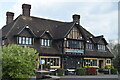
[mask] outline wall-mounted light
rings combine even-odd
[[[28,24],[26,27],[27,28],[29,28]]]
[[[45,31],[48,33],[49,33],[49,31]]]
[[[64,40],[67,40],[65,37]]]

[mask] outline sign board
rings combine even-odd
[[[40,60],[40,64],[45,64],[45,60]]]
[[[80,50],[72,49],[64,49],[65,52],[77,53],[84,53],[84,50]]]

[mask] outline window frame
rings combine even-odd
[[[66,48],[68,48],[79,49],[83,49],[83,41],[75,40],[67,40],[66,43]]]
[[[84,59],[84,66],[97,66],[97,59]]]
[[[18,40],[17,44],[20,45],[33,45],[33,39],[35,38],[30,37],[18,36]]]
[[[101,51],[105,51],[106,49],[105,45],[106,46],[107,45],[102,44],[98,44],[97,47],[98,50]]]
[[[94,48],[94,44],[92,43],[86,43],[86,49],[89,50],[93,50]]]
[[[2,46],[6,45],[5,44],[5,40],[2,40]]]
[[[51,45],[51,40],[50,39],[46,39],[42,38],[41,40],[40,38],[40,45],[44,47],[50,47]]]
[[[56,58],[50,57],[52,58],[41,58],[41,60],[45,60],[45,64],[47,64],[51,66],[60,66],[60,58]]]
[[[107,65],[108,64],[111,64],[111,60],[106,60]]]

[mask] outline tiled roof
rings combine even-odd
[[[43,34],[44,34],[45,31],[49,31],[49,32],[51,35],[53,39],[64,39],[62,38],[66,37],[66,35],[72,28],[73,27],[75,26],[78,27],[81,33],[85,39],[86,40],[90,38],[91,36],[92,38],[92,40],[96,43],[98,43],[100,39],[104,39],[105,40],[102,36],[98,36],[96,37],[92,34],[89,32],[84,28],[80,25],[76,24],[73,22],[63,22],[52,20],[40,18],[31,16],[29,17],[23,16],[21,15],[19,16],[11,23],[7,25],[5,25],[2,29],[2,36],[4,37],[13,36],[19,33],[24,27],[29,26],[29,29],[33,31],[32,32],[37,36],[35,37],[39,37]],[[112,55],[109,51],[109,50],[106,52],[97,52],[97,53],[96,55],[96,51],[90,52],[91,51],[86,51],[85,56],[93,56],[108,57],[112,57]],[[61,52],[53,47],[49,48],[43,48],[45,49],[41,48],[40,51],[41,52],[46,53],[51,52],[49,53],[53,53],[53,51],[56,53],[61,53]]]

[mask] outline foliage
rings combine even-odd
[[[90,67],[86,68],[87,70],[87,74],[90,75],[96,75],[96,68],[94,67]]]
[[[58,70],[57,68],[57,72],[58,76],[63,76],[64,74],[64,69],[63,68],[59,68]]]
[[[114,67],[117,68],[117,69],[120,74],[120,64],[119,66],[120,62],[120,52],[119,54],[120,50],[120,44],[119,43],[115,44],[115,43],[111,41],[108,47],[109,47],[110,50],[113,54],[114,55],[113,64]]]
[[[88,68],[90,66],[85,66],[82,68]]]
[[[76,75],[86,75],[86,68],[77,68],[76,71]]]
[[[2,68],[3,72],[2,75],[3,79],[9,78],[9,80],[12,80],[12,78],[29,78],[29,76],[34,75],[34,71],[33,70],[35,69],[37,61],[36,62],[37,54],[34,54],[37,52],[32,48],[31,48],[24,46],[24,47],[13,44],[12,45],[4,46],[3,47],[2,52],[3,50],[2,55],[2,62],[3,60],[2,64]]]
[[[46,64],[43,64],[43,69],[45,69],[49,70],[50,69],[50,65]]]
[[[87,68],[91,66],[85,66],[82,68]],[[94,68],[100,68],[98,66],[94,66]]]
[[[111,69],[111,74],[117,74],[117,69]]]
[[[105,69],[114,69],[114,66],[109,65],[105,65]]]

